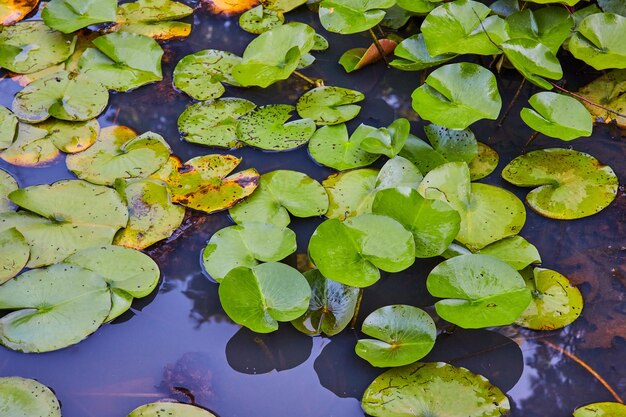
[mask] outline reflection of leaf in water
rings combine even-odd
[[[180,401],[189,402],[189,395],[193,396],[195,403],[202,405],[207,405],[212,399],[214,395],[213,389],[211,365],[209,356],[203,353],[195,352],[188,352],[175,362],[166,365],[163,371],[163,379],[159,388]]]

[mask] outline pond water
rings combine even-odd
[[[359,333],[349,329],[332,338],[301,335],[290,324],[281,324],[279,332],[259,336],[230,322],[220,306],[216,285],[205,276],[200,265],[200,252],[213,233],[232,223],[226,214],[188,213],[182,232],[173,241],[156,245],[148,251],[163,270],[159,289],[146,299],[136,300],[130,311],[79,344],[53,353],[23,354],[0,347],[0,376],[14,375],[35,378],[54,389],[62,403],[64,417],[122,417],[141,404],[167,398],[195,402],[222,417],[266,416],[349,417],[363,416],[359,401],[365,388],[383,370],[374,368],[353,353]],[[605,379],[619,395],[626,398],[626,196],[622,187],[617,200],[597,216],[575,221],[549,220],[528,210],[528,221],[521,234],[538,247],[546,266],[567,275],[582,290],[586,303],[581,319],[562,331],[532,332],[513,326],[490,330],[455,330],[440,336],[428,360],[444,360],[487,376],[511,397],[514,417],[569,417],[573,409],[585,403],[614,400],[610,393],[583,367],[552,346],[556,345],[574,354]],[[236,17],[214,16],[200,5],[192,18],[193,34],[186,40],[165,42],[164,81],[124,94],[112,94],[108,111],[99,118],[101,125],[124,124],[140,132],[151,130],[164,136],[182,160],[217,151],[182,141],[177,130],[177,117],[192,100],[172,88],[172,68],[183,56],[209,47],[241,54],[253,36],[239,29]],[[367,96],[361,115],[350,124],[386,125],[399,116],[411,119],[414,133],[421,135],[422,124],[411,109],[410,94],[419,83],[419,73],[400,72],[378,64],[348,76],[337,64],[340,54],[351,47],[369,45],[369,38],[359,35],[346,37],[324,33],[332,45],[305,74],[326,80],[326,84],[358,89]],[[359,323],[370,312],[383,305],[402,303],[425,307],[434,304],[425,287],[425,276],[440,260],[419,261],[407,271],[385,276],[378,284],[365,290]],[[519,120],[519,110],[534,90],[526,86],[505,125],[499,129],[494,122],[482,122],[472,126],[477,138],[495,148],[500,154],[499,170],[483,181],[507,187],[523,199],[528,190],[505,185],[499,174],[503,166],[519,154],[532,132]],[[612,127],[598,126],[592,137],[567,143],[539,136],[529,149],[567,146],[589,153],[613,167],[622,184],[626,179],[626,142]],[[304,149],[274,154],[246,148],[229,152],[243,158],[242,168],[255,167],[262,173],[278,169],[296,169],[321,181],[332,172],[315,164]],[[309,86],[295,77],[264,90],[227,87],[226,96],[243,97],[258,104],[293,103]],[[12,173],[22,187],[72,177],[62,159],[45,168],[19,168],[1,162],[0,167]],[[322,219],[296,220],[291,224],[298,235],[299,252],[305,252],[310,235]],[[506,70],[498,80],[506,104],[521,82],[518,74]],[[0,103],[8,107],[20,86],[6,75],[0,82]],[[319,29],[316,15],[305,11],[290,13],[288,19],[306,22]],[[573,89],[588,78],[583,69],[569,68],[578,77],[567,85]]]

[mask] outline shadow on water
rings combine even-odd
[[[359,332],[347,330],[332,338],[303,336],[286,323],[274,334],[258,335],[233,324],[225,315],[218,301],[217,286],[204,275],[200,263],[200,252],[212,234],[231,223],[226,214],[189,213],[176,237],[147,250],[160,266],[163,275],[158,292],[148,298],[134,301],[131,311],[77,345],[52,353],[27,355],[0,349],[0,374],[33,377],[54,388],[63,403],[64,417],[122,416],[143,403],[168,398],[197,403],[223,417],[262,415],[291,415],[305,417],[351,417],[364,416],[358,401],[369,382],[384,370],[372,367],[353,353]],[[449,361],[485,375],[508,392],[514,406],[513,417],[567,417],[579,404],[613,400],[608,391],[582,367],[544,341],[566,348],[594,369],[621,395],[626,396],[626,204],[623,187],[617,200],[599,215],[585,219],[565,222],[546,219],[530,211],[522,234],[538,247],[547,267],[561,271],[579,285],[587,302],[581,319],[563,331],[540,333],[512,327],[490,330],[458,330],[440,336],[429,360]],[[195,24],[190,39],[165,42],[164,80],[125,94],[112,94],[108,110],[99,119],[102,125],[125,124],[140,132],[151,130],[164,136],[183,161],[202,154],[228,151],[209,149],[182,141],[177,130],[177,117],[193,101],[171,86],[173,67],[184,55],[211,47],[240,54],[253,36],[240,30],[234,17],[212,16],[201,8],[189,21]],[[419,74],[396,71],[379,64],[347,76],[336,62],[346,49],[370,44],[367,36],[340,36],[321,31],[331,41],[332,49],[318,56],[317,64],[305,74],[326,80],[327,84],[362,90],[368,96],[358,119],[350,123],[352,129],[360,123],[382,126],[401,116],[411,119],[414,133],[422,137],[422,125],[410,107],[410,94],[419,83]],[[420,260],[405,272],[386,276],[366,291],[357,329],[365,316],[380,306],[397,303],[428,306],[434,302],[425,289],[425,277],[439,260]],[[500,153],[500,168],[484,182],[507,187],[523,199],[528,190],[506,186],[498,174],[505,164],[519,154],[531,132],[517,115],[535,89],[527,85],[503,128],[497,128],[495,122],[479,122],[472,128],[478,137]],[[592,138],[566,143],[540,136],[529,149],[569,146],[591,154],[613,167],[623,183],[626,179],[626,145],[619,133],[609,126],[598,126]],[[332,171],[314,164],[304,148],[289,152],[270,153],[244,148],[228,152],[243,158],[241,168],[256,167],[261,173],[277,169],[297,169],[321,181]],[[309,87],[295,77],[266,89],[227,87],[227,95],[246,98],[258,104],[293,103]],[[61,158],[45,168],[19,168],[0,162],[0,167],[15,175],[21,187],[72,177]],[[295,220],[291,225],[298,234],[298,251],[304,253],[311,233],[322,219]],[[521,82],[518,75],[505,70],[499,82],[506,104]],[[9,78],[0,79],[0,104],[9,106],[19,86]],[[287,17],[319,27],[315,14],[297,11]],[[581,82],[588,80],[588,74],[580,71]]]

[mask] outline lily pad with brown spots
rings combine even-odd
[[[129,3],[121,4],[117,9],[117,13],[116,20],[117,24],[113,29],[148,36],[154,39],[163,40],[188,36],[191,32],[191,24],[183,22],[174,21],[188,16],[193,13],[193,9],[185,4],[170,0],[139,0]]]
[[[226,51],[207,49],[186,56],[179,61],[174,70],[174,83],[175,87],[181,90],[196,100],[204,100],[215,99],[223,95],[225,90],[223,82],[233,85],[238,86],[239,84],[231,75],[233,67],[241,63],[241,57]],[[231,100],[244,100],[242,99],[228,99]]]
[[[156,402],[140,406],[132,411],[127,417],[163,417],[167,416],[188,417],[216,417],[215,415],[201,408],[188,404],[165,402]]]
[[[0,213],[10,211],[14,211],[18,208],[7,198],[8,194],[18,189],[18,184],[11,174],[4,170],[0,169]]]
[[[19,123],[15,141],[6,149],[0,153],[0,158],[5,161],[13,165],[28,167],[40,167],[48,165],[57,159],[62,154],[59,150],[49,138],[49,132],[48,131],[26,123]]]
[[[35,380],[18,377],[2,377],[0,380],[0,402],[3,412],[7,416],[50,417],[61,417],[60,406],[59,402],[52,391],[49,388]]]

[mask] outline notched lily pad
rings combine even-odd
[[[574,98],[556,93],[548,92],[542,92],[534,95],[528,100],[534,110],[526,108],[522,109],[520,115],[523,121],[533,129],[548,136],[557,138],[567,141],[583,137],[587,137],[591,136],[593,128],[593,122],[592,117],[583,104]]]
[[[381,155],[368,153],[360,147],[363,140],[370,134],[378,130],[377,129],[366,125],[360,125],[349,137],[347,128],[345,124],[338,124],[340,125],[325,126],[315,132],[310,141],[308,147],[311,157],[318,163],[335,169],[340,171],[350,169],[357,168],[369,165],[378,159]]]
[[[215,415],[208,411],[193,405],[167,402],[156,402],[140,406],[133,411],[126,417],[162,417],[166,416],[187,417],[216,417]]]
[[[117,5],[117,0],[51,0],[47,4],[42,13],[42,17],[47,25],[55,29],[65,33],[70,33],[91,25],[107,22],[115,21]]]
[[[552,218],[567,220],[590,216],[606,208],[616,197],[619,184],[617,176],[609,166],[602,165],[596,158],[584,153],[568,149],[550,148],[531,152],[516,158],[505,167],[502,173],[503,178],[512,184],[523,187],[539,187],[534,189],[527,195],[526,200],[530,207],[541,215]]]
[[[262,4],[247,11],[240,16],[239,21],[240,27],[246,31],[253,34],[261,34],[271,29],[284,23],[284,17],[282,12],[266,8]]]
[[[317,125],[332,125],[342,123],[351,120],[357,116],[361,109],[361,106],[354,104],[364,100],[365,96],[361,93],[357,91],[339,87],[323,86],[309,91],[301,96],[297,103],[296,107],[300,117],[314,120]]]
[[[174,83],[175,87],[181,90],[196,100],[206,100],[218,98],[224,94],[225,90],[222,82],[237,86],[240,84],[233,78],[231,74],[234,67],[242,62],[241,57],[226,51],[208,49],[186,56],[178,62],[174,70]]]
[[[17,417],[25,416],[32,417],[61,417],[60,406],[59,402],[52,391],[49,388],[35,380],[18,377],[2,377],[0,380],[0,404],[2,404],[2,410],[6,416]]]
[[[569,42],[569,50],[575,57],[585,62],[597,70],[616,68],[622,69],[626,67],[626,43],[622,42],[626,35],[626,17],[611,13],[597,13],[585,17],[578,26],[577,30],[571,38]]]

